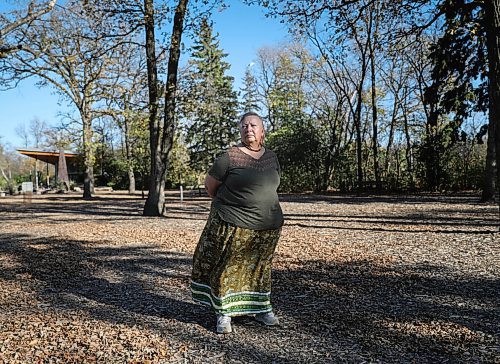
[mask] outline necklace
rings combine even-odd
[[[245,148],[251,151],[256,152],[260,152],[262,150],[262,146],[258,146],[260,147],[257,149],[255,149],[244,143],[242,143]]]

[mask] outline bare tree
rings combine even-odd
[[[181,43],[184,26],[184,20],[187,10],[188,0],[178,0],[173,21],[170,43],[165,91],[165,111],[161,124],[158,117],[158,86],[157,61],[155,49],[156,42],[155,35],[154,8],[153,0],[144,0],[145,16],[144,20],[146,33],[146,54],[148,74],[149,102],[149,123],[151,158],[151,174],[148,197],[145,204],[143,212],[145,216],[159,216],[163,214],[165,201],[164,190],[165,178],[168,167],[168,157],[173,144],[175,122],[177,77]]]
[[[128,60],[127,62],[119,62],[112,65],[109,74],[109,83],[105,84],[106,96],[105,107],[97,109],[96,113],[112,117],[121,132],[123,143],[123,151],[127,166],[127,171],[129,182],[129,193],[134,194],[136,189],[135,174],[135,170],[136,162],[134,156],[138,141],[133,135],[136,129],[143,127],[143,121],[147,112],[147,75],[145,69],[145,58],[142,51],[142,46],[131,39],[129,42],[125,42],[116,50],[120,53],[120,58]]]
[[[30,27],[18,29],[16,37],[26,40],[26,45],[19,51],[5,59],[0,70],[4,79],[16,83],[27,77],[37,77],[41,86],[51,85],[64,98],[68,100],[75,106],[79,113],[82,133],[82,146],[85,165],[83,198],[92,198],[94,179],[93,173],[94,153],[92,122],[94,116],[94,107],[103,97],[101,83],[103,79],[107,77],[107,66],[119,60],[115,51],[117,40],[113,38],[103,39],[99,36],[101,25],[96,18],[86,17],[85,13],[79,4],[69,4],[66,8],[52,11],[49,21],[33,21]]]
[[[318,58],[314,63],[310,64],[311,79],[309,82],[311,91],[307,93],[312,115],[318,122],[319,126],[323,132],[324,140],[324,146],[326,150],[324,164],[324,169],[321,182],[323,191],[327,189],[335,172],[338,183],[343,185],[342,171],[340,157],[346,150],[352,142],[353,136],[350,118],[352,114],[349,105],[353,100],[347,100],[348,91],[333,81],[339,75],[332,75],[328,66],[322,58]]]
[[[272,104],[271,95],[277,83],[277,79],[278,61],[279,59],[277,50],[266,47],[258,50],[256,64],[259,74],[256,79],[256,86],[260,101],[262,105],[260,109],[268,111],[266,116],[265,114],[265,119],[269,124],[269,131],[273,131],[277,130],[279,126],[274,111],[275,109]]]
[[[13,162],[10,154],[6,151],[4,146],[0,142],[0,177],[4,179],[7,185],[7,188],[10,194],[14,194],[14,182],[12,174]]]
[[[11,17],[4,16],[0,16],[0,58],[4,58],[10,53],[11,53],[23,48],[23,42],[17,42],[17,44],[12,44],[6,39],[9,35],[11,33],[23,26],[28,26],[32,21],[41,17],[52,10],[56,4],[56,0],[51,0],[39,3],[35,1],[30,1],[25,12],[21,12],[19,11],[11,14]]]
[[[147,76],[148,90],[148,112],[151,159],[149,192],[144,208],[144,215],[153,216],[160,216],[164,210],[164,185],[169,163],[169,155],[173,145],[174,130],[176,119],[177,76],[183,34],[185,30],[199,24],[200,15],[207,14],[218,4],[223,4],[222,0],[209,0],[197,2],[188,10],[188,0],[164,1],[156,2],[152,0],[126,0],[122,1],[114,0],[97,0],[93,3],[99,7],[99,17],[117,19],[120,24],[128,23],[116,29],[107,29],[106,37],[120,37],[130,34],[140,26],[144,29]],[[171,13],[174,8],[170,38],[166,47],[162,47],[155,34],[159,27],[158,22],[164,23]],[[166,79],[163,84],[159,78],[158,66],[160,58],[168,58],[166,74]],[[164,110],[161,110],[160,98],[165,93]],[[130,32],[123,29],[130,28]]]
[[[372,140],[373,168],[377,190],[382,190],[379,164],[379,149],[378,132],[379,124],[377,100],[377,76],[378,76],[376,63],[378,60],[377,53],[380,48],[379,32],[381,18],[377,3],[373,3],[368,7],[367,14],[365,18],[366,25],[372,27],[372,29],[368,35],[368,55],[370,63],[371,98],[372,118]]]
[[[30,144],[30,140],[31,140],[27,126],[23,123],[16,126],[15,131],[18,137],[20,137],[22,141],[23,145],[24,148],[28,148]]]

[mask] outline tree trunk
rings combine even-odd
[[[165,94],[165,102],[164,123],[161,147],[161,159],[165,175],[168,168],[168,160],[173,144],[175,131],[176,115],[176,101],[178,70],[180,55],[180,51],[184,21],[187,10],[188,0],[179,0],[174,17],[172,34],[171,39],[168,65],[167,70],[168,70]]]
[[[371,39],[372,23],[371,25],[372,19],[370,16],[366,37],[366,41],[363,45],[358,37],[356,28],[353,27],[356,42],[358,45],[360,52],[361,74],[357,88],[357,98],[356,111],[354,117],[354,121],[356,133],[356,144],[357,166],[357,181],[358,189],[362,189],[364,177],[363,168],[363,158],[362,149],[363,137],[361,127],[362,122],[361,117],[363,98],[362,100],[363,92],[363,88],[366,76],[368,64],[367,63],[367,55],[366,53],[369,46],[369,40]]]
[[[135,194],[136,190],[136,186],[135,175],[133,167],[130,164],[128,167],[128,172],[129,186],[128,193],[131,194]]]
[[[84,160],[85,169],[84,176],[84,182],[83,199],[91,199],[94,192],[94,178],[93,169],[94,159],[92,143],[92,123],[90,113],[86,110],[82,110],[81,115],[83,127],[83,138]]]
[[[500,203],[500,0],[493,0],[494,14],[493,29],[491,29],[491,35],[495,37],[494,46],[490,53],[491,55],[490,68],[492,75],[490,79],[490,97],[492,108],[492,113],[490,113],[490,117],[494,120],[493,124],[495,125],[495,146],[496,156],[497,178],[496,185],[499,197],[499,205]],[[499,214],[500,212],[500,204],[499,206]]]
[[[12,177],[12,172],[9,165],[8,175],[9,173],[8,182],[8,187],[9,193],[10,195],[14,195],[15,191],[15,188]]]
[[[374,56],[372,55],[371,65],[371,69],[372,75],[371,74],[372,92],[372,128],[373,134],[372,139],[373,161],[374,173],[377,189],[377,190],[381,190],[381,183],[379,169],[378,146],[378,112],[376,102],[376,87],[375,83],[376,81],[374,61]]]
[[[417,78],[417,87],[420,97],[424,104],[422,104],[426,119],[425,130],[425,134],[419,152],[419,158],[424,164],[426,187],[432,191],[436,190],[439,184],[440,174],[440,153],[438,147],[438,137],[437,133],[438,117],[438,113],[436,109],[436,105],[430,105],[425,96],[425,89],[429,86],[426,84],[425,69],[425,61],[422,55],[418,54],[417,60],[410,58],[408,60],[416,72]]]
[[[341,104],[338,102],[335,113],[332,117],[328,111],[328,117],[327,115],[330,132],[328,144],[326,147],[327,152],[324,161],[324,170],[322,176],[321,188],[323,191],[327,191],[330,184],[332,173],[334,169],[334,155],[339,151],[336,148],[339,138],[337,134],[337,122],[341,117],[342,111]]]
[[[362,161],[363,163],[362,147],[361,124],[361,110],[362,100],[361,101],[362,94],[361,90],[358,94],[358,99],[356,109],[356,114],[354,117],[354,121],[356,133],[356,137],[355,141],[356,141],[357,173],[357,183],[358,189],[362,189],[363,185],[363,168]]]
[[[124,133],[125,149],[128,172],[129,185],[128,192],[130,194],[134,194],[136,190],[136,186],[134,170],[133,159],[130,141],[129,122],[128,115],[131,115],[127,111],[124,119]],[[126,106],[126,112],[129,107]],[[125,106],[127,104],[125,101]]]
[[[390,176],[390,155],[394,137],[394,132],[397,114],[399,101],[398,96],[396,93],[395,95],[393,107],[390,126],[389,129],[389,134],[387,142],[385,159],[384,168],[386,179]]]
[[[496,157],[496,169],[497,173],[496,188],[500,189],[500,156],[500,30],[500,0],[485,1],[486,26],[489,74],[489,128],[488,132],[492,131],[491,136],[494,140],[494,146]],[[491,138],[489,133],[488,138]]]
[[[175,122],[175,101],[177,85],[177,76],[184,19],[187,9],[188,0],[179,0],[175,13],[170,44],[165,101],[165,110],[162,128],[159,128],[159,123],[157,119],[158,99],[156,58],[155,54],[154,15],[153,0],[145,0],[146,47],[148,71],[148,81],[150,100],[150,117],[149,121],[150,131],[151,166],[151,177],[148,196],[142,213],[146,216],[161,216],[164,211],[164,191],[165,177],[168,166],[168,157],[172,147]]]
[[[440,187],[441,167],[441,152],[440,154],[442,141],[440,136],[437,130],[438,118],[437,112],[431,112],[426,122],[426,132],[424,144],[425,146],[424,156],[427,188],[431,191],[435,191]]]
[[[404,125],[404,129],[406,140],[406,148],[405,155],[407,163],[407,172],[409,180],[409,185],[410,191],[413,191],[415,187],[413,172],[413,164],[412,160],[413,160],[412,152],[411,139],[409,131],[408,118],[408,113],[405,106],[403,110]]]
[[[357,171],[357,186],[359,190],[363,188],[364,175],[363,170],[363,155],[362,151],[363,137],[361,127],[362,122],[361,117],[362,106],[363,100],[362,98],[364,82],[366,75],[366,60],[363,52],[362,63],[361,78],[360,78],[357,90],[357,100],[356,109],[353,122],[354,122],[356,134],[355,145],[356,143]]]
[[[147,216],[160,216],[164,206],[157,206],[161,201],[162,197],[160,192],[163,191],[163,179],[157,180],[161,173],[157,168],[156,156],[158,155],[159,133],[159,122],[157,118],[158,110],[158,98],[157,65],[156,53],[155,48],[156,44],[155,33],[154,10],[153,0],[144,0],[145,14],[146,51],[148,80],[149,102],[149,117],[150,147],[151,153],[149,190],[148,197],[145,204],[143,214]]]
[[[495,122],[493,118],[489,118],[487,146],[486,160],[485,163],[484,182],[482,193],[481,201],[484,202],[490,201],[494,201],[495,197],[495,188],[496,170],[495,166],[496,162],[495,145]]]
[[[377,191],[381,191],[381,184],[379,167],[378,146],[378,115],[377,102],[376,79],[375,54],[375,50],[377,46],[377,36],[378,28],[377,30],[378,19],[373,19],[374,15],[370,12],[370,26],[373,26],[373,22],[376,22],[374,31],[373,32],[373,37],[369,37],[369,41],[368,43],[371,72],[371,90],[372,112],[372,133],[373,131],[372,139],[373,165]]]

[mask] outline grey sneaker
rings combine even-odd
[[[224,315],[219,314],[218,316],[217,314],[217,327],[216,329],[217,333],[224,334],[233,332],[232,331],[231,322],[231,318],[230,316]]]
[[[255,319],[259,322],[260,322],[268,326],[274,326],[279,325],[279,321],[272,311],[270,312],[264,313],[260,313],[255,315]]]

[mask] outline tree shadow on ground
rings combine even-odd
[[[32,218],[31,214],[35,213],[40,214],[65,214],[69,217],[72,215],[81,215],[125,217],[138,215],[143,212],[135,200],[106,201],[102,201],[98,204],[94,202],[86,202],[82,200],[71,202],[68,200],[56,200],[50,200],[50,201],[25,204],[26,203],[15,203],[0,205],[0,212],[21,212]]]
[[[363,231],[386,232],[392,232],[407,233],[409,229],[398,229],[390,227],[386,228],[380,227],[363,227],[341,226],[330,226],[316,225],[308,223],[307,224],[301,223],[289,223],[287,225],[310,229],[342,230],[355,231]],[[490,228],[487,230],[477,230],[453,229],[449,230],[439,229],[422,229],[414,230],[413,233],[431,233],[454,234],[460,234],[483,235],[488,235],[493,233],[490,227],[496,227],[496,225],[485,225]],[[435,226],[442,226],[439,224],[435,224]]]
[[[110,220],[117,221],[121,218],[126,220],[132,218],[136,218],[142,215],[144,202],[140,200],[132,198],[101,198],[90,201],[86,201],[78,199],[73,196],[57,197],[51,196],[45,200],[29,203],[21,203],[20,201],[12,203],[0,205],[0,213],[19,213],[22,215],[10,216],[7,214],[2,217],[2,221],[17,220],[33,220],[35,213],[38,220],[57,215],[57,218],[64,222],[81,221],[82,218],[95,216],[104,221],[108,216]],[[169,219],[205,220],[210,208],[201,201],[193,199],[182,204],[176,202],[176,204],[167,204],[165,217]],[[59,215],[63,214],[64,218]]]
[[[455,214],[458,212],[464,214],[463,210],[454,210],[445,212],[435,213],[428,211],[425,213],[412,213],[394,216],[377,216],[365,214],[366,215],[349,215],[343,214],[305,213],[301,214],[293,213],[286,213],[286,221],[303,220],[312,220],[322,222],[331,222],[332,218],[341,221],[353,223],[369,223],[374,222],[387,224],[406,225],[410,224],[421,225],[430,225],[434,224],[449,225],[493,226],[498,223],[497,217],[453,216],[446,216],[446,214]]]
[[[282,316],[283,326],[274,330],[266,330],[247,318],[235,318],[235,326],[240,330],[255,331],[255,341],[241,340],[237,333],[228,340],[214,336],[213,316],[203,307],[191,302],[187,289],[191,260],[186,254],[164,251],[151,245],[137,246],[96,247],[87,242],[75,240],[43,239],[29,235],[0,235],[0,253],[6,254],[19,263],[15,267],[0,270],[0,278],[12,281],[26,273],[36,282],[39,299],[50,303],[54,309],[87,312],[96,319],[161,331],[195,347],[203,347],[215,355],[222,350],[228,355],[244,362],[294,363],[347,362],[366,360],[378,362],[457,362],[474,359],[474,354],[479,349],[487,352],[481,356],[493,361],[496,354],[494,347],[498,344],[499,310],[500,304],[498,294],[500,288],[498,280],[456,276],[439,266],[422,265],[393,267],[362,260],[342,263],[317,260],[303,262],[294,268],[278,269],[273,272],[274,288],[273,296],[275,308]],[[265,350],[267,340],[280,340],[280,352]],[[164,323],[172,321],[181,323],[173,330]]]
[[[24,234],[0,234],[0,255],[6,256],[17,263],[12,267],[0,267],[0,279],[14,281],[34,289],[38,300],[57,312],[73,312],[76,316],[84,312],[97,320],[155,331],[173,340],[191,346],[194,352],[204,352],[200,357],[193,356],[193,362],[207,362],[208,357],[220,358],[222,352],[226,358],[236,358],[246,363],[276,362],[276,354],[249,343],[235,334],[232,338],[215,335],[215,315],[204,306],[194,303],[191,299],[188,287],[191,264],[191,256],[181,253],[165,251],[151,245],[137,246],[96,247],[86,241],[34,237]],[[265,329],[256,324],[251,325],[260,339],[264,337]],[[27,321],[32,313],[27,312]],[[99,245],[107,245],[102,240]]]
[[[285,218],[289,225],[307,228],[323,228],[312,222],[334,222],[354,224],[360,224],[359,230],[365,230],[388,231],[402,231],[392,227],[384,228],[389,225],[411,226],[452,227],[469,226],[487,229],[475,231],[459,229],[419,230],[421,232],[469,233],[490,233],[489,229],[500,226],[497,214],[497,206],[488,206],[482,218],[467,216],[477,214],[477,210],[469,209],[435,209],[431,208],[416,212],[409,210],[398,216],[380,215],[361,215],[340,213],[324,214],[306,213],[302,214],[290,213],[285,213]],[[43,214],[36,217],[49,217],[53,215],[62,214],[66,215],[64,221],[68,222],[82,220],[77,216],[90,217],[95,216],[102,220],[109,216],[109,220],[134,218],[142,215],[144,201],[137,197],[109,197],[101,196],[87,202],[76,196],[50,196],[36,203],[24,204],[19,202],[0,205],[0,212],[17,212],[23,215],[14,217],[2,216],[3,221],[11,219],[33,219],[32,214]],[[458,204],[462,206],[472,204],[477,206],[477,196],[471,194],[447,196],[436,195],[392,196],[319,195],[289,195],[285,194],[281,196],[282,202],[299,202],[310,203],[319,202],[331,204],[363,205],[376,203],[399,204],[420,204],[435,203]],[[169,195],[166,199],[166,207],[165,218],[172,220],[205,220],[210,208],[209,201],[206,197],[194,197],[185,199],[184,203]],[[366,226],[370,224],[378,224],[376,228]],[[332,229],[342,229],[343,227],[331,226]]]
[[[429,232],[451,234],[489,234],[494,233],[499,225],[497,218],[492,216],[474,217],[467,216],[457,217],[453,215],[462,212],[456,210],[447,214],[427,212],[418,214],[410,213],[402,213],[396,216],[388,215],[368,215],[324,214],[309,213],[299,214],[285,214],[285,222],[287,226],[295,226],[303,228],[307,228],[333,230],[351,230],[368,231],[391,232],[413,232],[424,233]],[[328,226],[323,224],[328,222]]]
[[[192,303],[188,290],[191,256],[148,244],[140,245],[117,245],[103,241],[88,242],[75,239],[41,238],[23,233],[13,234],[0,234],[0,254],[5,254],[19,263],[11,267],[0,267],[0,278],[8,280],[23,280],[27,274],[33,283],[40,301],[47,302],[56,310],[87,313],[96,319],[156,331],[209,353],[215,358],[225,351],[224,362],[266,363],[399,362],[495,362],[498,354],[500,317],[498,293],[500,289],[498,280],[458,274],[436,265],[388,265],[366,260],[354,260],[348,263],[322,260],[301,261],[290,267],[278,261],[280,267],[273,272],[273,300],[275,308],[282,317],[283,326],[269,331],[248,318],[235,318],[235,334],[225,338],[214,334],[214,317],[205,307]],[[94,206],[85,216],[113,222],[120,216],[128,220],[126,210],[139,207],[137,201],[109,199]],[[199,206],[174,206],[176,218],[204,219],[207,207],[202,201]],[[57,203],[47,203],[31,210],[22,217],[27,222],[35,217],[46,222]],[[478,218],[469,224],[463,219],[443,218],[446,226],[471,225],[482,229],[492,225]],[[329,221],[329,214],[292,214],[294,223],[304,219],[307,226],[322,219]],[[381,219],[381,225],[403,225],[407,216],[371,218],[372,224]],[[89,207],[83,203],[77,207],[59,208],[76,221],[81,210]],[[361,224],[364,219],[346,214],[336,219],[346,218],[346,223]],[[205,362],[208,358],[193,353],[191,362]],[[16,220],[20,216],[6,213],[1,218]],[[438,227],[441,220],[432,222],[429,214],[424,218]],[[106,218],[110,211],[117,213]]]
[[[280,201],[284,202],[301,203],[318,203],[339,204],[360,205],[378,203],[400,203],[413,205],[441,203],[446,204],[484,205],[489,205],[496,206],[492,203],[481,203],[479,194],[472,193],[457,193],[453,194],[431,193],[407,194],[395,194],[341,193],[314,194],[312,193],[296,194],[280,193]]]
[[[325,355],[332,346],[343,342],[342,347],[351,351],[352,356],[342,358],[371,361],[370,358],[383,362],[453,362],[476,361],[480,357],[492,362],[498,357],[500,317],[500,280],[493,279],[459,276],[439,266],[421,265],[390,267],[371,261],[358,260],[347,263],[339,263],[323,261],[304,261],[299,268],[276,270],[273,275],[275,305],[284,316],[290,320],[292,329],[304,337],[316,338],[304,345],[317,345],[317,350]]]

